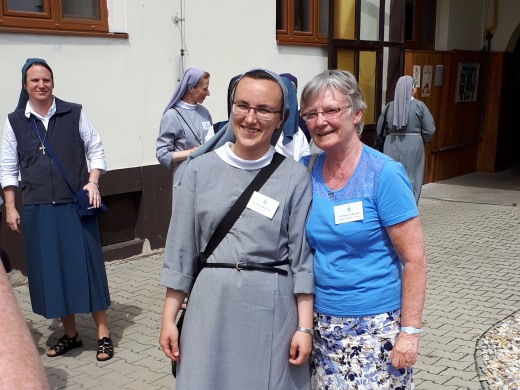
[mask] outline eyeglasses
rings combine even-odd
[[[273,119],[274,115],[281,112],[281,110],[274,110],[264,107],[251,107],[245,103],[241,103],[233,102],[232,105],[232,109],[233,113],[239,116],[247,116],[250,110],[253,110],[255,114],[257,120],[265,120],[265,121]]]
[[[325,118],[329,119],[338,118],[341,112],[342,111],[351,107],[351,105],[346,105],[348,106],[336,107],[329,107],[324,109],[320,111],[315,111],[307,112],[302,115],[302,118],[306,121],[311,121],[317,119],[319,113],[320,114],[321,113]]]

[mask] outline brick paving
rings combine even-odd
[[[488,197],[487,203],[481,203],[481,197],[471,197],[471,192],[477,195],[493,190],[467,188],[465,194],[448,200],[434,191],[424,191],[420,204],[420,213],[425,234],[428,258],[428,286],[424,317],[424,333],[421,337],[420,355],[415,372],[416,388],[421,390],[456,389],[481,389],[486,383],[480,383],[475,360],[475,350],[479,339],[488,329],[520,308],[520,207],[511,206],[510,197],[517,198],[520,192],[495,190]],[[157,284],[163,255],[160,251],[146,256],[108,263],[107,270],[113,304],[109,310],[109,323],[116,350],[115,358],[108,362],[96,362],[96,333],[92,318],[88,315],[78,315],[78,327],[85,346],[58,358],[48,358],[45,353],[49,345],[63,335],[59,321],[45,319],[31,312],[27,286],[16,287],[15,292],[43,361],[52,389],[173,389],[174,385],[169,363],[158,347],[162,304],[165,290]],[[501,196],[509,197],[501,203]]]

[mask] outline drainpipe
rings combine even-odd
[[[483,85],[483,88],[480,113],[480,138],[482,139],[484,135],[484,123],[486,107],[486,100],[488,87],[489,77],[490,60],[491,46],[491,41],[493,37],[492,32],[496,29],[498,20],[498,0],[493,0],[493,25],[485,29],[486,34],[485,37],[487,44],[484,51],[483,71],[483,75],[486,81]]]

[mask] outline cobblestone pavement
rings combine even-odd
[[[457,389],[480,389],[489,385],[479,381],[479,368],[475,358],[477,342],[487,330],[520,309],[520,207],[513,207],[509,201],[496,204],[473,203],[466,201],[446,200],[437,195],[429,197],[425,190],[426,197],[421,199],[420,206],[421,218],[426,238],[428,261],[428,286],[424,317],[424,333],[421,337],[420,355],[415,372],[416,388],[420,390]],[[50,358],[45,355],[46,349],[62,335],[59,321],[45,319],[31,312],[27,286],[15,287],[16,294],[43,361],[52,389],[171,389],[174,385],[169,363],[158,347],[162,303],[165,290],[157,284],[163,253],[157,252],[147,256],[107,263],[107,270],[113,304],[109,310],[109,323],[116,350],[115,356],[111,361],[103,363],[95,361],[96,335],[92,318],[87,315],[78,316],[78,328],[84,342],[84,348],[71,351],[65,356]],[[497,189],[490,199],[499,199],[502,193]],[[500,390],[520,389],[520,385]],[[475,191],[469,186],[466,191]]]

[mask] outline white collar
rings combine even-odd
[[[31,114],[32,114],[39,119],[42,120],[48,121],[56,111],[56,103],[54,95],[53,98],[52,104],[47,113],[44,117],[43,117],[34,110],[30,104],[29,100],[26,105],[25,114],[26,117],[29,118]]]
[[[260,169],[268,165],[271,161],[273,156],[276,151],[274,147],[270,146],[269,150],[260,159],[256,160],[246,160],[236,156],[231,149],[232,144],[234,143],[228,142],[215,150],[216,154],[225,162],[230,165],[236,168],[247,170],[255,170]]]
[[[197,104],[190,104],[185,102],[181,100],[174,105],[177,106],[187,110],[196,110],[197,106]]]

